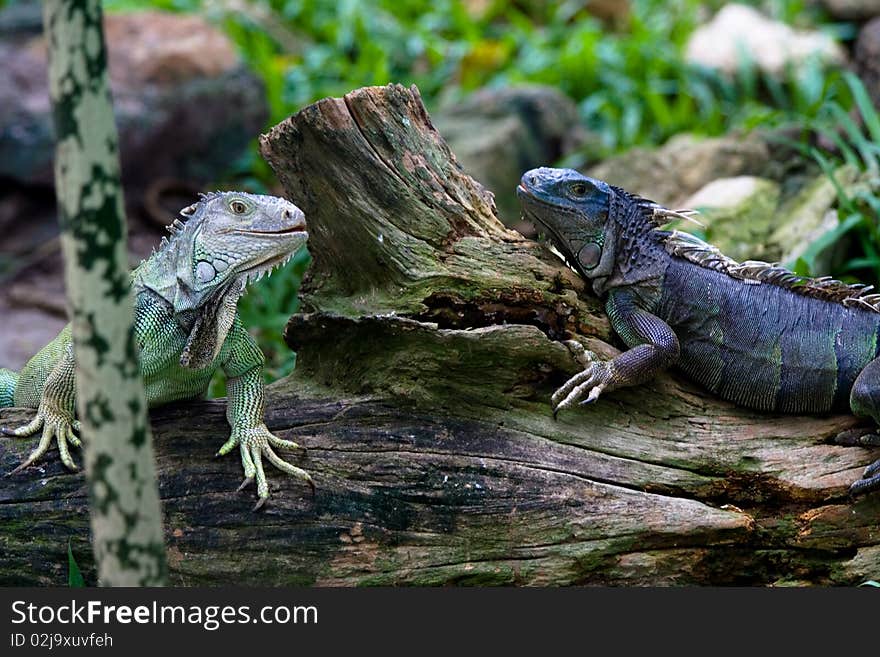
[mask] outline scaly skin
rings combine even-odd
[[[281,198],[232,192],[204,195],[201,201],[180,211],[187,223],[175,222],[172,237],[132,273],[132,284],[136,294],[134,326],[140,353],[140,367],[149,406],[204,396],[214,372],[221,368],[227,378],[228,399],[227,418],[232,430],[229,438],[220,448],[218,456],[239,448],[245,476],[239,491],[256,480],[258,500],[255,509],[261,508],[270,495],[262,462],[264,458],[279,469],[314,486],[308,473],[282,460],[273,449],[293,450],[299,445],[274,436],[263,422],[264,395],[262,377],[264,356],[241,322],[235,307],[247,284],[290,258],[307,239],[303,214],[297,207]],[[17,406],[38,409],[33,421],[15,430],[3,428],[2,434],[24,438],[41,432],[38,445],[14,473],[39,460],[56,440],[62,462],[71,470],[77,469],[69,447],[80,447],[80,424],[75,418],[75,361],[69,325],[27,363],[19,374],[0,369],[0,406]]]
[[[566,382],[552,397],[554,415],[577,404],[593,403],[604,392],[641,383],[673,365],[720,397],[744,406],[769,411],[817,414],[849,407],[853,413],[880,422],[880,297],[863,286],[848,286],[833,280],[801,278],[777,266],[756,262],[736,263],[695,237],[660,228],[672,218],[687,218],[683,211],[673,211],[572,170],[543,168],[526,171],[517,190],[525,219],[539,223],[568,264],[604,299],[612,327],[629,349],[610,361],[601,361],[575,341],[565,343],[585,369]],[[880,489],[880,464],[877,460],[850,489],[852,495]],[[880,437],[873,431],[855,431],[838,437],[841,444],[880,445]]]

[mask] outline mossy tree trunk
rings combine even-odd
[[[76,367],[77,412],[82,423],[94,553],[98,567],[98,582],[111,586],[155,585],[164,583],[167,572],[153,450],[145,395],[139,375],[135,336],[132,328],[133,302],[129,281],[123,196],[121,189],[117,139],[108,79],[101,6],[99,0],[49,0],[44,3],[44,23],[49,49],[49,77],[57,144],[55,174]]]
[[[578,366],[559,339],[576,338],[603,355],[615,354],[607,320],[580,280],[542,246],[507,230],[496,220],[492,196],[462,172],[426,113],[416,90],[394,86],[362,89],[314,104],[277,126],[262,141],[263,153],[308,219],[313,266],[302,289],[304,312],[291,318],[284,337],[299,354],[295,374],[269,387],[266,422],[273,431],[308,448],[298,462],[316,478],[314,498],[293,480],[270,474],[274,494],[264,513],[250,514],[251,497],[233,492],[241,476],[235,460],[211,460],[212,447],[225,430],[222,403],[180,404],[155,412],[160,489],[166,505],[171,578],[174,583],[327,584],[856,584],[880,573],[880,495],[851,502],[845,490],[878,451],[830,445],[833,436],[857,423],[850,415],[821,418],[772,416],[734,407],[671,374],[639,387],[612,392],[591,407],[564,412],[554,423],[548,397]],[[0,516],[10,529],[0,536],[9,557],[0,567],[0,583],[39,583],[34,566],[48,567],[64,558],[57,536],[77,532],[82,505],[80,483],[54,463],[38,478],[0,482]],[[0,468],[14,465],[20,443],[0,443]],[[42,530],[19,519],[37,512]],[[21,411],[5,411],[11,423]]]

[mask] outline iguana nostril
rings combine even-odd
[[[533,175],[532,175],[529,180],[530,184],[534,186],[535,185],[537,184],[537,176]]]
[[[283,219],[288,220],[292,218],[292,214],[289,209],[284,209],[283,212]]]

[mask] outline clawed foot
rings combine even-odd
[[[839,433],[834,439],[834,443],[839,445],[850,446],[875,447],[880,446],[880,435],[878,435],[876,427],[859,427]],[[849,494],[853,497],[880,489],[880,459],[865,468],[862,478],[852,484],[849,489]]]
[[[880,489],[880,458],[878,460],[866,467],[861,478],[852,484],[849,489],[849,494],[853,497]]]
[[[42,429],[41,437],[37,446],[21,464],[6,475],[13,475],[25,469],[45,455],[51,446],[53,437],[57,439],[60,458],[63,464],[70,470],[75,471],[79,469],[71,456],[69,446],[81,447],[81,442],[75,432],[81,431],[81,423],[63,413],[50,411],[42,407],[38,411],[37,416],[28,424],[15,430],[4,427],[0,428],[0,435],[23,438],[31,436]]]
[[[856,446],[871,447],[880,446],[880,434],[878,436],[876,427],[859,427],[841,432],[834,437],[834,444],[845,446]]]
[[[218,451],[217,456],[228,454],[235,446],[239,446],[245,477],[238,490],[242,491],[256,480],[258,500],[253,510],[259,510],[269,498],[269,488],[262,462],[263,457],[267,458],[272,465],[286,473],[304,481],[309,485],[314,493],[315,487],[311,476],[305,471],[281,459],[273,449],[292,450],[301,448],[297,443],[281,439],[275,436],[263,425],[245,429],[234,429],[230,438]]]
[[[570,340],[564,342],[571,352],[573,357],[584,367],[584,371],[573,376],[553,394],[551,401],[553,409],[554,420],[560,411],[577,403],[586,404],[594,402],[613,380],[613,368],[610,361],[601,361],[594,353],[587,350],[577,341]]]

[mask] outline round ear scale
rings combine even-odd
[[[597,243],[589,242],[581,248],[577,255],[578,261],[584,268],[588,270],[596,267],[600,261],[602,249]]]
[[[199,261],[196,270],[196,278],[201,283],[208,283],[216,277],[216,270],[211,264],[206,261]]]

